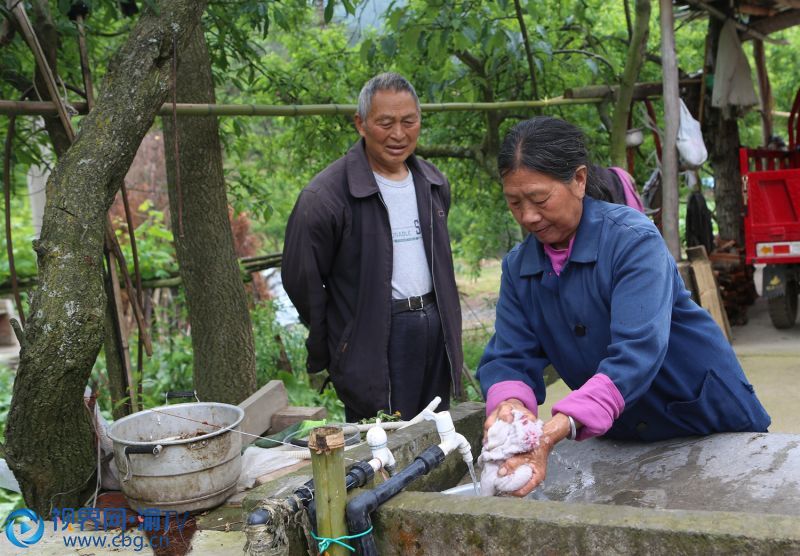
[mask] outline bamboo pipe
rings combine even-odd
[[[325,426],[313,429],[309,438],[309,448],[311,452],[312,470],[314,479],[318,536],[331,539],[347,536],[348,531],[345,516],[347,493],[345,482],[344,449],[345,443],[343,431],[340,427]],[[324,553],[334,556],[348,556],[347,548],[332,542]]]

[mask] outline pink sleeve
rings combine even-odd
[[[495,384],[490,387],[487,393],[486,402],[486,412],[487,416],[495,409],[498,404],[508,399],[515,398],[521,401],[533,414],[538,416],[538,405],[533,390],[528,385],[521,381],[503,381]]]
[[[552,407],[552,414],[561,413],[572,417],[583,425],[578,431],[577,440],[582,440],[603,434],[608,431],[624,409],[625,405],[624,399],[617,388],[608,376],[598,373],[591,378],[582,386],[568,395]]]
[[[628,172],[621,168],[617,167],[612,167],[609,169],[619,177],[623,187],[626,205],[638,210],[643,213],[645,212],[644,207],[634,185],[633,179]]]

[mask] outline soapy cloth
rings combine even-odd
[[[532,419],[526,414],[517,410],[512,410],[513,419],[511,424],[499,419],[488,429],[487,437],[478,461],[482,467],[481,476],[481,495],[486,496],[513,492],[524,486],[530,479],[533,473],[530,465],[521,465],[511,474],[502,477],[498,476],[498,471],[505,461],[512,456],[530,451],[537,447],[542,433],[543,421],[539,419]]]

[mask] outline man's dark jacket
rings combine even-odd
[[[390,386],[388,357],[391,317],[393,250],[389,218],[361,140],[342,157],[317,175],[301,193],[287,224],[282,265],[283,285],[304,323],[309,327],[307,370],[316,373],[327,368],[339,396],[345,405],[363,415],[374,415],[377,411],[390,409]],[[459,393],[463,355],[461,343],[461,312],[454,274],[447,224],[450,202],[450,185],[434,165],[412,155],[406,162],[413,175],[424,244],[442,323],[454,392]]]

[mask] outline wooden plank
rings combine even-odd
[[[704,246],[688,247],[687,254],[697,286],[698,296],[702,307],[709,311],[730,343],[732,337],[730,327],[719,290],[718,284]]]
[[[317,420],[324,419],[327,415],[327,410],[323,407],[311,407],[289,406],[274,413],[272,417],[269,433],[272,434],[279,432],[296,423],[305,420]]]
[[[279,380],[272,380],[238,405],[245,411],[245,416],[240,426],[240,430],[246,434],[242,434],[242,444],[244,448],[254,441],[255,437],[250,435],[262,435],[271,428],[273,416],[278,412],[285,409],[288,405],[288,398],[284,384]]]

